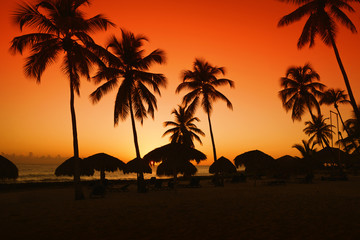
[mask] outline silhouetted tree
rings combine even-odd
[[[325,143],[326,147],[330,147],[329,143],[329,139],[332,138],[332,133],[333,133],[332,129],[332,125],[326,123],[326,120],[330,118],[325,118],[321,115],[318,116],[314,117],[312,121],[309,121],[305,122],[306,128],[305,126],[304,132],[309,136],[310,136],[309,142],[313,142],[317,144],[321,144],[321,145],[324,149],[324,145]]]
[[[300,121],[302,117],[305,112],[306,107],[309,111],[313,120],[315,117],[312,111],[312,108],[316,108],[318,115],[320,115],[320,107],[319,103],[317,99],[323,95],[322,91],[324,88],[326,86],[319,82],[314,82],[320,80],[319,74],[312,68],[310,64],[305,64],[304,67],[290,67],[287,71],[285,77],[280,78],[280,83],[283,90],[279,91],[279,95],[282,100],[283,106],[286,111],[292,110],[292,119]]]
[[[311,159],[316,152],[315,145],[315,143],[310,141],[302,140],[302,145],[300,144],[294,144],[292,147],[297,149],[300,153],[303,159]]]
[[[353,118],[351,118],[347,120],[344,122],[346,129],[348,129],[349,133],[348,137],[344,138],[342,141],[350,150],[360,152],[360,125],[356,118],[354,111],[353,113]],[[359,108],[360,110],[360,107],[358,107]]]
[[[309,16],[305,24],[301,35],[297,44],[298,48],[301,48],[308,43],[311,48],[315,42],[315,37],[319,35],[326,46],[332,46],[339,66],[341,70],[351,103],[358,121],[360,122],[360,112],[357,108],[357,105],[344,67],[335,41],[337,29],[336,19],[355,34],[357,32],[356,28],[352,22],[343,11],[344,9],[350,12],[355,12],[350,3],[355,2],[360,2],[360,0],[281,0],[289,3],[293,3],[300,6],[293,12],[285,16],[279,21],[278,26],[285,26],[297,21],[298,21],[305,16]]]
[[[157,101],[155,96],[148,88],[150,87],[156,93],[160,95],[160,87],[165,87],[167,82],[165,76],[161,74],[152,73],[147,70],[155,63],[162,64],[165,60],[165,55],[163,51],[159,49],[155,50],[148,55],[144,55],[143,45],[148,39],[142,35],[136,35],[121,29],[122,38],[118,39],[116,36],[112,36],[107,45],[108,53],[103,56],[103,61],[108,65],[103,67],[99,70],[94,78],[99,83],[106,78],[106,82],[95,90],[90,96],[94,104],[98,102],[104,95],[114,88],[120,85],[115,99],[114,120],[114,125],[118,124],[119,119],[124,120],[130,115],[132,126],[136,154],[136,158],[141,159],[135,123],[135,119],[139,120],[142,124],[144,119],[149,115],[154,119],[154,112],[157,107]],[[143,179],[143,173],[138,174],[138,180]]]
[[[205,60],[200,59],[196,59],[193,65],[193,70],[187,70],[183,71],[182,76],[183,82],[179,84],[175,92],[178,93],[182,90],[187,89],[191,91],[183,97],[183,102],[185,105],[189,105],[189,111],[194,112],[199,103],[202,97],[201,105],[206,113],[207,113],[213,149],[214,161],[217,159],[216,155],[216,151],[215,144],[210,117],[212,110],[212,103],[218,99],[222,100],[226,102],[228,108],[232,109],[232,103],[220,92],[216,88],[216,87],[228,84],[230,87],[234,87],[234,82],[231,80],[223,78],[217,78],[218,75],[225,75],[225,69],[222,67],[213,66]]]
[[[204,132],[197,127],[194,122],[199,120],[198,118],[193,116],[193,112],[189,111],[189,107],[178,106],[178,110],[173,108],[172,114],[176,115],[175,116],[175,121],[167,121],[163,123],[165,127],[169,126],[173,127],[164,132],[163,136],[171,134],[170,138],[171,142],[179,143],[184,144],[191,147],[194,147],[194,138],[201,144],[203,143],[198,135],[205,136]]]
[[[62,68],[69,79],[70,87],[70,106],[72,123],[74,158],[79,159],[76,118],[74,104],[74,97],[75,93],[79,95],[80,81],[80,76],[84,76],[90,80],[89,69],[93,63],[102,64],[95,53],[96,44],[89,34],[97,30],[105,30],[114,24],[101,15],[97,15],[88,19],[84,18],[84,13],[79,8],[85,5],[89,5],[91,1],[81,0],[44,0],[35,5],[24,2],[20,4],[13,16],[14,20],[19,26],[21,31],[25,27],[32,28],[35,32],[16,37],[12,40],[10,49],[14,53],[23,53],[24,49],[30,48],[30,56],[26,59],[25,70],[26,76],[34,78],[40,84],[41,76],[47,67],[61,57],[63,57]],[[79,161],[77,160],[75,164],[75,172],[74,176],[75,188],[75,199],[83,199],[80,183]]]

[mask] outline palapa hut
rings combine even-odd
[[[75,157],[71,157],[65,161],[60,165],[56,168],[55,173],[56,176],[74,176],[75,162]],[[79,159],[80,161],[80,175],[83,176],[92,176],[94,173],[94,169],[81,159]]]
[[[202,160],[206,160],[206,155],[199,151],[186,145],[178,143],[171,143],[155,149],[144,156],[144,159],[149,162],[157,162],[157,163],[161,162],[165,164],[166,168],[170,171],[169,167],[172,168],[172,174],[174,177],[175,184],[176,182],[178,172],[179,173],[183,173],[184,169],[186,169],[186,165],[188,161],[195,160],[198,164]]]
[[[18,178],[18,169],[14,163],[13,163],[9,160],[1,155],[0,156],[0,179],[14,179]]]
[[[305,164],[303,160],[289,155],[285,155],[275,160],[274,177],[277,178],[282,178],[286,179],[290,177],[291,175],[295,175],[299,174],[306,173],[306,170],[304,170],[305,166]]]
[[[235,173],[237,172],[236,168],[232,162],[226,158],[222,156],[214,162],[213,163],[209,168],[209,173],[217,175],[219,174],[220,178],[218,183],[218,181],[215,181],[215,184],[217,184],[221,186],[225,185],[224,184],[223,174],[230,173]]]
[[[89,166],[93,169],[97,171],[100,171],[100,177],[101,183],[105,183],[105,171],[109,172],[113,172],[119,170],[124,170],[126,164],[122,161],[117,158],[104,153],[98,153],[93,155],[92,155],[82,160],[86,163],[85,164]]]
[[[197,170],[197,169],[191,162],[187,161],[186,160],[182,166],[175,166],[176,168],[176,172],[187,176],[191,176],[196,174]],[[173,176],[174,174],[174,166],[168,162],[163,162],[157,166],[156,174],[159,176]]]
[[[268,175],[269,174],[273,171],[275,163],[274,161],[276,161],[271,156],[266,154],[261,151],[257,150],[252,150],[254,151],[249,151],[239,155],[234,159],[235,166],[237,167],[241,166],[245,166],[245,173],[248,175],[253,175],[255,179],[255,185],[256,183],[256,179],[264,175]]]
[[[141,158],[135,158],[127,163],[123,171],[124,171],[125,174],[130,173],[137,173],[138,177],[137,179],[138,179],[137,183],[138,187],[137,186],[138,192],[139,192],[143,193],[147,191],[146,189],[146,185],[143,177],[140,178],[140,176],[144,176],[139,174],[144,173],[152,173],[152,170],[149,164],[149,162]]]
[[[315,153],[314,156],[315,161],[317,161],[321,162],[324,166],[337,166],[344,167],[350,163],[351,162],[351,158],[349,154],[337,148],[326,147],[321,150]]]

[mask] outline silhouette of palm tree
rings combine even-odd
[[[330,138],[332,138],[332,133],[333,133],[332,129],[332,125],[326,123],[326,120],[330,118],[323,118],[323,114],[318,116],[314,117],[312,121],[309,121],[305,122],[306,128],[305,126],[304,132],[309,136],[310,136],[309,142],[313,142],[320,145],[324,148],[324,144],[326,145],[325,146],[330,148],[329,141]]]
[[[217,76],[221,74],[225,76],[225,69],[222,67],[213,66],[205,60],[200,59],[196,59],[193,65],[193,70],[185,70],[182,74],[183,82],[177,87],[176,92],[177,93],[184,89],[188,89],[191,91],[183,97],[183,102],[186,105],[190,104],[188,108],[189,112],[194,112],[199,103],[201,97],[201,105],[206,113],[207,113],[213,149],[214,161],[217,161],[216,151],[210,116],[213,107],[212,106],[213,102],[220,99],[226,102],[228,108],[232,109],[232,103],[221,93],[216,89],[216,87],[228,84],[230,87],[234,87],[234,82],[231,80],[223,78],[218,79]]]
[[[163,123],[165,127],[169,126],[173,127],[167,130],[166,130],[163,136],[171,134],[170,139],[172,143],[179,143],[184,144],[193,148],[194,144],[193,140],[195,139],[201,144],[203,143],[198,135],[205,136],[204,132],[198,128],[194,123],[194,121],[199,121],[199,119],[193,116],[193,112],[189,111],[189,108],[187,107],[178,106],[178,110],[173,108],[172,114],[176,115],[175,116],[175,121],[167,121]]]
[[[136,158],[141,159],[135,123],[135,118],[141,122],[149,115],[154,119],[154,112],[157,107],[157,101],[155,96],[147,87],[151,87],[155,93],[160,95],[160,91],[159,87],[165,87],[167,82],[164,75],[148,72],[151,65],[155,63],[163,64],[165,60],[165,55],[162,50],[157,49],[144,57],[143,43],[149,39],[142,35],[136,35],[121,29],[122,38],[120,39],[113,35],[106,46],[110,51],[103,55],[103,61],[108,65],[101,67],[94,78],[98,82],[104,79],[108,80],[93,92],[90,97],[94,103],[98,102],[104,95],[120,84],[115,101],[114,118],[114,125],[118,124],[119,119],[124,120],[130,115],[131,120],[136,154]],[[138,180],[143,179],[143,172],[138,175]]]
[[[319,82],[314,82],[320,80],[319,74],[312,68],[310,64],[305,64],[304,67],[290,67],[287,71],[285,77],[280,78],[281,86],[285,89],[279,91],[279,95],[282,100],[283,106],[286,111],[292,110],[292,119],[300,121],[302,117],[305,112],[305,107],[307,107],[313,120],[315,116],[312,111],[312,108],[316,108],[319,116],[320,114],[320,107],[319,103],[317,99],[323,95],[322,91],[324,88],[326,86]]]
[[[332,46],[339,66],[341,70],[353,109],[359,122],[360,122],[360,112],[357,108],[357,105],[344,67],[337,47],[335,41],[337,29],[337,25],[335,20],[339,20],[341,24],[342,24],[352,31],[350,32],[356,33],[357,31],[355,26],[342,9],[344,9],[350,12],[356,11],[350,6],[350,2],[360,2],[360,0],[281,0],[289,3],[293,3],[301,6],[291,13],[283,17],[278,24],[279,27],[288,25],[299,20],[305,16],[309,15],[297,44],[298,48],[301,48],[308,43],[311,48],[315,42],[315,38],[318,34],[324,43],[329,46]]]
[[[344,122],[338,107],[338,104],[346,104],[350,102],[347,99],[347,95],[344,90],[336,89],[327,89],[329,90],[325,91],[323,96],[319,103],[322,104],[329,105],[333,105],[335,109],[336,109],[341,121],[344,128],[348,135],[350,134],[345,126]]]
[[[302,145],[300,144],[294,144],[292,147],[297,149],[300,153],[301,154],[303,159],[311,159],[316,152],[315,145],[315,143],[310,141],[302,140]]]
[[[88,34],[97,30],[105,30],[110,26],[115,25],[100,14],[88,19],[84,19],[84,13],[78,9],[84,5],[89,5],[91,1],[81,0],[44,0],[35,5],[26,3],[19,4],[17,11],[13,15],[15,22],[19,25],[21,30],[25,27],[32,28],[36,32],[16,37],[12,40],[10,50],[14,53],[23,53],[24,49],[31,48],[30,56],[26,59],[25,70],[26,76],[33,78],[39,83],[42,75],[46,68],[61,56],[64,58],[62,65],[63,69],[70,81],[70,102],[73,138],[74,158],[79,158],[76,117],[74,103],[74,97],[75,93],[79,95],[80,81],[80,75],[84,76],[90,80],[89,72],[90,66],[94,63],[101,64],[100,60],[95,53],[96,45],[94,41]],[[75,162],[75,172],[74,176],[75,188],[75,199],[83,199],[80,183],[79,159]]]
[[[355,151],[359,154],[360,150],[359,145],[360,147],[360,125],[356,118],[355,113],[353,113],[353,118],[351,118],[347,120],[344,122],[346,129],[348,129],[349,133],[348,137],[344,138],[342,141],[346,146],[348,148]],[[360,107],[358,107],[359,108],[360,110]]]

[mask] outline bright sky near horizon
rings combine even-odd
[[[322,83],[329,87],[346,89],[332,49],[325,46],[319,38],[312,49],[305,48],[298,50],[296,44],[305,21],[301,21],[286,27],[278,28],[277,24],[280,18],[294,10],[296,6],[273,0],[243,1],[229,0],[218,1],[208,0],[192,0],[176,1],[154,0],[125,1],[111,0],[93,0],[91,6],[82,8],[89,18],[101,12],[118,26],[114,29],[93,35],[99,45],[104,45],[111,33],[120,36],[120,27],[138,34],[143,34],[151,40],[145,46],[147,53],[159,47],[167,53],[167,65],[155,66],[150,70],[165,74],[168,79],[167,89],[161,89],[163,95],[158,98],[158,110],[155,114],[155,119],[147,118],[142,126],[137,121],[137,127],[140,149],[142,156],[151,150],[169,142],[168,137],[161,137],[165,130],[162,122],[173,119],[171,112],[181,101],[182,96],[186,93],[175,94],[175,89],[181,81],[180,74],[182,70],[191,69],[194,59],[198,57],[203,58],[214,65],[226,67],[227,72],[225,77],[235,81],[235,88],[223,87],[218,89],[230,99],[234,107],[233,111],[227,108],[225,102],[215,102],[212,117],[211,115],[218,157],[224,156],[232,160],[238,155],[246,151],[258,149],[277,158],[285,154],[299,155],[292,145],[308,138],[303,132],[304,122],[310,119],[306,114],[301,122],[292,122],[290,112],[286,113],[277,94],[280,89],[279,80],[290,66],[299,66],[309,62],[320,75]],[[29,54],[12,56],[9,52],[10,42],[13,37],[21,35],[20,29],[11,22],[11,14],[16,6],[16,1],[1,1],[0,19],[3,33],[0,42],[1,60],[0,117],[0,153],[14,154],[55,155],[71,156],[73,152],[69,99],[69,81],[59,68],[59,64],[55,64],[46,70],[39,85],[33,80],[25,77],[23,69],[25,57]],[[81,83],[81,96],[75,99],[78,129],[80,156],[84,157],[100,152],[106,152],[126,162],[134,158],[135,154],[130,119],[120,123],[115,128],[113,122],[113,111],[116,90],[107,95],[97,104],[93,105],[87,96],[97,88],[94,84],[83,79]],[[359,34],[353,34],[343,27],[339,27],[337,42],[340,53],[358,102],[360,101],[360,72],[359,63],[360,49]],[[211,143],[207,119],[201,108],[195,114],[202,120],[196,125],[205,132],[202,146],[196,143],[196,148],[208,155],[207,164],[212,162]],[[356,14],[348,14],[356,26],[360,30],[360,10]],[[351,106],[340,106],[345,118],[351,115]],[[325,116],[329,117],[329,107],[321,107]]]

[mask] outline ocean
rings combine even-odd
[[[59,166],[56,164],[16,164],[18,168],[19,172],[19,177],[15,180],[6,180],[6,182],[13,183],[22,183],[45,182],[59,182],[72,181],[74,177],[58,177],[54,175],[55,169]],[[137,178],[136,174],[125,174],[119,171],[114,172],[106,172],[106,179],[113,180],[133,180]],[[199,165],[195,165],[198,170],[195,176],[209,176],[209,166]],[[81,179],[84,180],[91,180],[100,179],[100,172],[96,171],[94,175],[89,177],[82,176]],[[156,174],[156,165],[152,169],[153,174],[145,174],[145,179],[150,179],[151,177],[155,177],[160,178]]]

